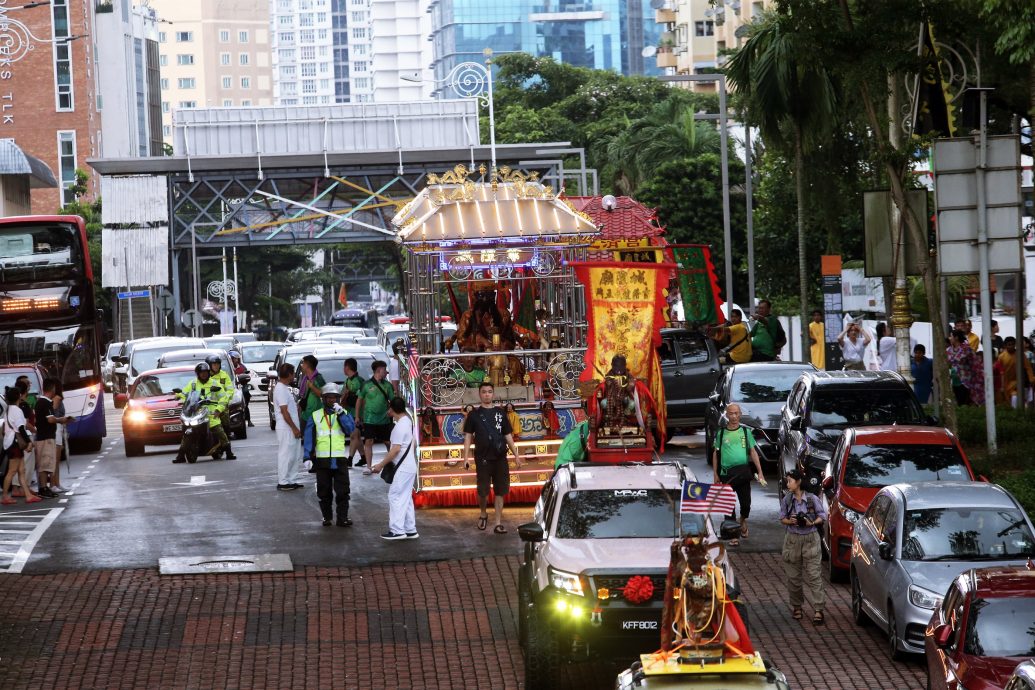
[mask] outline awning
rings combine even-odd
[[[58,188],[58,182],[47,164],[34,156],[24,153],[12,138],[0,139],[0,175],[10,175],[25,174],[30,175],[30,188]]]

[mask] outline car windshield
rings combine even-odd
[[[184,371],[180,372],[165,372],[154,374],[150,374],[140,377],[137,381],[132,398],[142,398],[166,395],[171,395],[174,388],[184,389],[195,377],[195,373],[191,371]]]
[[[277,345],[258,345],[241,347],[240,350],[242,356],[242,360],[244,364],[264,362],[271,362],[275,360],[278,353],[283,345],[275,344]]]
[[[204,361],[213,354],[212,352],[198,351],[196,352],[176,352],[161,358],[163,368],[169,368],[189,365]],[[217,354],[220,359],[220,371],[234,372],[229,360],[228,356],[224,351]]]
[[[18,378],[22,376],[28,376],[30,383],[30,395],[39,395],[40,383],[38,376],[35,371],[29,370],[0,370],[0,392],[9,387],[14,387]]]
[[[914,561],[957,560],[1010,560],[1035,556],[1035,540],[1023,514],[1018,510],[990,508],[931,508],[933,509],[906,510],[903,531],[902,559]]]
[[[970,607],[964,641],[964,654],[986,657],[1029,657],[1035,655],[1035,627],[1032,623],[1035,619],[1035,598],[1020,597],[975,598]]]
[[[572,490],[565,495],[561,504],[555,537],[565,539],[650,538],[674,538],[676,529],[675,512],[680,497],[679,492],[659,489],[610,489],[606,490]],[[702,535],[706,530],[703,516],[698,514],[683,514],[681,528],[683,534]]]
[[[137,376],[142,372],[158,368],[158,362],[165,354],[179,350],[199,346],[192,343],[183,343],[181,342],[160,347],[143,349],[136,347],[130,356],[131,365],[130,370],[131,376]]]
[[[922,411],[909,389],[883,389],[879,390],[846,388],[835,390],[816,390],[808,426],[819,427],[834,427],[901,424],[919,424],[923,422]]]
[[[735,374],[731,383],[730,402],[757,403],[772,403],[786,401],[794,384],[802,373],[798,370],[782,370],[765,371],[756,368],[750,371]]]
[[[844,485],[851,487],[868,488],[880,488],[891,484],[943,480],[974,480],[956,446],[913,445],[852,445],[844,471]]]
[[[105,356],[106,359],[111,360],[112,357],[118,354],[121,349],[123,344],[121,342],[109,344]]]
[[[236,345],[235,339],[230,337],[222,338],[213,338],[204,338],[205,347],[212,349],[224,349],[228,350],[233,349]]]

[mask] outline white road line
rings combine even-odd
[[[64,508],[51,509],[49,513],[29,535],[27,539],[23,542],[17,553],[11,563],[7,568],[6,572],[13,573],[20,573],[27,562],[33,549],[43,534],[56,519],[59,514],[63,512]]]
[[[69,496],[69,497],[74,495],[74,492],[72,491],[68,491],[70,492],[66,492],[65,496]]]
[[[59,499],[59,503],[61,504],[65,504],[68,503],[68,499]]]
[[[32,532],[34,530],[10,530],[0,529],[0,534],[27,534]]]

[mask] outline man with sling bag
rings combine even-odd
[[[751,496],[752,462],[757,473],[755,475],[762,486],[766,485],[757,450],[756,443],[750,430],[740,425],[741,410],[739,404],[731,403],[726,408],[727,425],[718,430],[712,455],[713,477],[714,483],[725,483],[730,485],[737,494],[741,512],[740,524],[742,529],[740,538],[748,538],[747,520],[750,514],[751,504]],[[729,545],[738,546],[738,540],[730,540]],[[735,510],[728,518],[736,520]]]

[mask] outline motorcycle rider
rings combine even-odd
[[[195,368],[196,378],[175,395],[180,401],[185,401],[192,392],[197,391],[200,397],[218,401],[222,400],[222,391],[213,393],[212,388],[219,385],[211,376],[211,366],[205,362],[199,362]],[[221,422],[220,413],[224,405],[219,401],[219,404],[211,408],[209,427],[216,444],[206,454],[214,456],[225,447],[230,447]],[[175,464],[186,462],[186,446],[188,438],[184,433],[177,456],[171,461]]]
[[[242,376],[246,376],[250,378],[250,371],[243,365],[241,354],[235,350],[228,351],[235,375],[240,381]],[[248,427],[254,427],[250,415],[250,403],[251,395],[250,388],[250,383],[242,383],[242,394],[244,405],[244,415],[246,423]]]
[[[352,521],[348,518],[350,491],[350,483],[346,460],[349,438],[355,427],[351,413],[339,404],[340,390],[336,383],[326,383],[321,390],[323,406],[315,411],[305,427],[303,441],[305,457],[313,463],[312,471],[316,474],[317,492],[324,526],[330,526],[332,521],[332,489],[337,511],[337,525],[343,527],[352,526]]]
[[[211,370],[211,378],[220,389],[220,420],[224,430],[224,434],[227,439],[225,447],[226,453],[226,459],[231,460],[237,459],[232,450],[226,431],[230,429],[230,421],[228,409],[235,390],[234,376],[221,369],[221,358],[216,355],[208,355],[205,360]]]

